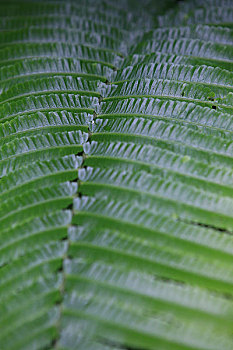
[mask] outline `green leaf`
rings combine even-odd
[[[141,1],[49,0],[2,0],[0,4],[0,289],[0,350],[232,350],[233,312],[233,60],[233,0],[156,1],[150,0]]]

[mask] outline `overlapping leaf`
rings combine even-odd
[[[143,7],[140,1],[101,1],[3,0],[0,6],[0,214],[0,348],[4,350],[75,350],[159,349],[164,350],[232,350],[233,312],[233,142],[233,63],[232,0],[199,0],[183,2],[146,0]]]

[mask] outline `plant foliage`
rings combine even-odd
[[[233,350],[233,0],[156,1],[105,0],[54,1],[2,0],[0,4],[0,308],[0,350],[15,350],[227,350]]]

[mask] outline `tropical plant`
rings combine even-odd
[[[57,1],[0,0],[0,59],[1,63],[0,148],[0,350],[32,350],[36,349],[79,350],[233,350],[233,72],[233,0],[152,1],[97,0]]]

